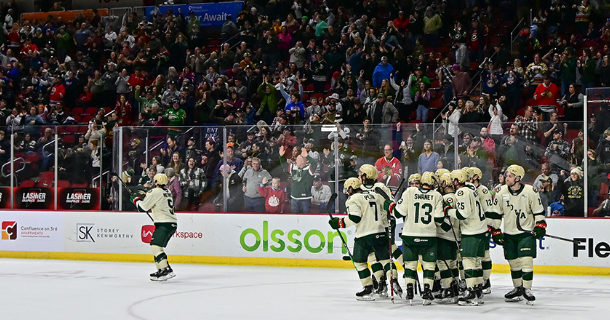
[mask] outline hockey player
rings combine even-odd
[[[421,178],[421,175],[418,173],[414,173],[416,174],[411,174],[408,179],[409,186],[411,187],[415,187],[419,188],[421,186],[420,182]]]
[[[168,181],[166,174],[155,174],[154,179],[155,187],[147,192],[145,197],[143,198],[138,195],[131,195],[132,201],[140,212],[145,212],[152,211],[152,217],[154,221],[155,229],[150,243],[154,258],[155,264],[158,270],[154,273],[150,274],[150,280],[155,281],[164,281],[174,277],[175,275],[167,260],[167,256],[164,251],[170,239],[177,229],[177,219],[174,212],[172,193],[166,188]]]
[[[459,220],[454,218],[445,218],[452,221],[448,221],[452,229],[446,232],[442,227],[437,227],[437,235],[438,239],[437,250],[437,266],[440,271],[441,286],[442,290],[439,297],[442,303],[457,303],[458,295],[458,282],[459,276],[457,260],[457,255],[460,238]],[[451,178],[450,173],[445,173],[440,176],[439,187],[443,196],[444,203],[450,205],[454,210],[457,202]]]
[[[406,290],[407,290],[406,298],[411,302],[414,296],[414,286],[416,282],[418,261],[422,261],[422,268],[424,272],[424,288],[422,293],[423,305],[430,305],[433,299],[432,288],[436,263],[437,247],[437,234],[436,227],[444,222],[442,195],[433,189],[436,182],[433,172],[425,172],[421,179],[422,187],[411,187],[404,191],[401,198],[398,202],[386,201],[383,206],[388,209],[389,214],[399,218],[405,217],[402,235]]]
[[[383,198],[375,193],[371,193],[362,190],[360,182],[358,178],[353,177],[346,180],[344,187],[344,191],[348,196],[346,206],[348,214],[348,218],[333,218],[328,222],[333,229],[344,228],[354,225],[356,229],[353,253],[353,261],[359,275],[362,284],[364,288],[361,292],[356,293],[357,300],[375,300],[372,296],[373,290],[373,283],[370,271],[367,264],[367,258],[371,252],[375,253],[377,261],[381,262],[386,273],[389,277],[390,257],[386,230],[387,222],[387,215],[383,208]]]
[[[362,190],[374,194],[376,186],[380,188],[389,196],[393,194],[386,185],[380,182],[377,182],[378,170],[373,166],[369,164],[363,164],[359,170],[359,177]],[[375,292],[381,296],[387,296],[387,286],[382,265],[377,261],[374,253],[370,253],[368,258],[374,277]],[[392,246],[392,255],[398,262],[402,264],[402,251],[394,244],[394,230],[396,226],[396,220],[391,218],[387,226]],[[390,265],[392,273],[392,284],[394,292],[401,298],[403,291],[398,282],[398,272],[396,266]]]
[[[464,267],[466,283],[467,288],[462,297],[459,298],[458,305],[477,305],[483,303],[481,286],[483,273],[481,264],[481,260],[484,256],[485,250],[485,246],[484,242],[487,241],[485,234],[488,230],[485,215],[478,200],[478,196],[476,191],[466,186],[467,178],[464,170],[453,170],[450,175],[453,184],[456,190],[456,208],[452,208],[449,204],[445,204],[444,211],[445,215],[460,220],[461,239],[460,248],[460,253]]]
[[[469,177],[478,194],[482,209],[485,214],[488,227],[488,231],[486,234],[487,240],[485,243],[485,255],[482,260],[483,278],[482,291],[485,295],[491,293],[491,288],[490,277],[492,266],[492,262],[489,250],[489,242],[491,235],[491,231],[493,223],[493,220],[489,218],[489,215],[493,206],[493,201],[491,193],[486,186],[480,184],[480,180],[482,177],[482,172],[479,168],[473,167],[468,168]]]
[[[536,256],[536,240],[545,236],[547,224],[545,220],[544,211],[539,194],[532,186],[520,183],[526,171],[520,166],[511,164],[506,170],[506,185],[502,186],[500,190],[495,197],[490,217],[494,219],[494,229],[492,233],[494,242],[504,246],[504,254],[509,263],[514,289],[505,295],[505,301],[510,302],[520,301],[522,296],[527,300],[527,304],[533,305],[535,298],[531,291],[533,276],[533,260]],[[503,218],[504,220],[504,233],[499,229]]]

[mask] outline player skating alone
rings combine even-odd
[[[547,225],[545,221],[544,211],[539,194],[532,186],[520,183],[526,171],[520,166],[511,164],[506,170],[505,184],[495,196],[494,205],[492,209],[495,229],[492,233],[494,242],[504,246],[504,254],[509,263],[514,289],[505,295],[505,301],[510,302],[520,301],[523,295],[529,305],[534,305],[535,297],[531,292],[533,277],[533,260],[536,256],[536,240],[545,236]],[[504,220],[504,235],[499,229],[503,218]],[[533,235],[526,231],[534,231]]]
[[[372,295],[374,290],[371,276],[371,272],[367,264],[367,258],[371,252],[374,252],[377,260],[381,263],[387,276],[389,276],[390,262],[390,257],[386,230],[387,222],[387,215],[383,207],[383,198],[375,193],[371,193],[362,190],[360,180],[357,178],[353,177],[346,180],[344,187],[344,191],[348,196],[346,203],[346,207],[348,214],[348,218],[333,218],[328,222],[333,229],[344,228],[354,225],[356,229],[353,253],[353,261],[359,275],[362,284],[364,288],[361,292],[356,293],[357,300],[375,300]]]
[[[411,302],[414,296],[414,287],[416,282],[418,261],[421,261],[424,277],[424,288],[422,293],[423,305],[429,305],[434,298],[431,291],[434,280],[437,250],[437,225],[441,225],[444,220],[442,195],[434,189],[435,185],[435,175],[431,172],[425,172],[421,178],[421,187],[410,187],[404,191],[401,198],[398,202],[386,201],[384,207],[388,208],[389,214],[399,218],[404,218],[404,222],[402,236],[406,291],[406,299]]]
[[[144,199],[137,195],[132,195],[132,201],[141,212],[145,212],[152,211],[152,218],[154,221],[155,229],[150,243],[154,258],[155,264],[158,270],[154,273],[150,274],[151,281],[164,281],[176,276],[173,271],[168,262],[164,249],[177,228],[177,219],[174,213],[173,201],[171,192],[165,188],[168,183],[168,177],[164,174],[156,174],[154,178],[155,187],[147,192]]]
[[[467,181],[467,177],[464,170],[453,170],[450,175],[451,179],[456,190],[456,209],[447,204],[444,209],[445,214],[450,217],[459,219],[461,234],[460,253],[463,265],[467,288],[463,295],[458,301],[458,305],[478,305],[483,302],[482,297],[483,296],[481,286],[483,273],[481,264],[481,260],[484,256],[485,250],[485,246],[484,242],[487,241],[485,234],[488,230],[485,215],[478,200],[477,192],[466,185]]]
[[[488,218],[493,206],[493,199],[491,194],[487,187],[479,183],[482,176],[482,172],[479,168],[471,167],[468,170],[470,181],[474,186],[478,194],[482,209],[485,214],[489,232],[486,233],[487,240],[485,243],[485,254],[482,260],[483,278],[482,291],[485,295],[491,293],[491,288],[490,277],[492,266],[492,262],[489,249],[489,242],[491,235],[491,228],[493,224],[493,219]]]
[[[388,195],[392,195],[391,190],[384,184],[377,181],[378,175],[378,170],[373,166],[369,164],[363,164],[359,170],[359,177],[362,190],[371,193],[373,193],[376,187],[380,188]],[[381,264],[377,261],[374,253],[370,253],[368,258],[374,277],[374,287],[376,284],[376,293],[382,296],[387,296],[387,286],[383,268]],[[392,246],[392,255],[398,262],[402,264],[402,251],[394,244],[394,230],[396,226],[396,219],[390,218],[388,230]],[[398,275],[397,268],[391,265],[392,279],[395,279],[392,282],[394,292],[401,298],[402,298],[403,291],[398,282]]]
[[[437,266],[440,271],[441,290],[439,298],[442,303],[457,303],[459,293],[457,280],[459,279],[457,256],[460,237],[459,219],[454,218],[446,218],[452,220],[448,223],[452,229],[447,230],[437,226],[437,235],[438,239],[437,250]],[[451,178],[450,173],[445,173],[440,176],[439,188],[443,197],[443,201],[454,209],[456,208],[457,200]]]

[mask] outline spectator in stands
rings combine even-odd
[[[506,103],[512,110],[513,114],[516,114],[519,107],[519,101],[521,97],[522,83],[522,79],[520,74],[514,71],[513,63],[507,61],[506,67],[506,71],[503,76],[501,81],[505,91]]]
[[[559,180],[558,187],[564,199],[565,208],[564,213],[565,216],[576,217],[584,217],[584,188],[582,176],[582,170],[578,167],[577,167],[569,171],[569,175],[566,179],[564,174],[562,174]],[[562,180],[563,177],[566,180]]]
[[[526,106],[524,116],[516,116],[514,124],[518,126],[519,130],[519,134],[529,142],[535,142],[536,136],[538,129],[538,120],[536,116],[535,118],[533,107],[531,106]]]
[[[182,189],[180,183],[179,178],[176,174],[176,172],[173,167],[169,167],[164,171],[169,180],[169,185],[168,183],[167,189],[171,192],[173,200],[173,204],[174,210],[180,210],[181,206],[182,196],[183,196]]]
[[[498,150],[498,155],[500,156],[501,164],[507,166],[514,164],[523,164],[524,162],[525,155],[523,154],[525,149],[525,144],[522,137],[519,136],[519,127],[515,122],[510,126],[509,135],[505,136],[500,143]]]
[[[329,186],[322,183],[322,179],[318,176],[315,176],[313,180],[313,185],[311,189],[312,199],[311,201],[312,205],[318,209],[320,213],[327,213],[327,206],[328,202],[331,198],[332,192]]]
[[[549,144],[546,149],[545,154],[550,164],[553,165],[562,170],[568,170],[569,166],[568,159],[570,155],[570,151],[571,147],[569,143],[563,139],[563,130],[559,129],[555,129],[553,132],[553,140]]]
[[[555,130],[560,130],[562,131],[564,136],[566,135],[567,131],[568,124],[566,123],[562,123],[558,120],[558,116],[556,112],[553,112],[550,114],[550,118],[548,122],[544,122],[542,125],[541,131],[543,134],[545,138],[553,138],[552,135]]]
[[[313,179],[315,170],[317,166],[317,162],[312,158],[309,155],[305,148],[301,148],[301,154],[296,157],[296,161],[288,163],[288,171],[292,178],[291,193],[291,213],[306,213],[310,212],[311,202],[311,189],[313,185]],[[284,156],[286,152],[286,148],[282,145],[279,149],[280,163],[286,162]]]
[[[375,88],[380,88],[381,86],[382,80],[386,79],[386,80],[390,78],[390,76],[394,70],[394,67],[388,62],[388,58],[387,56],[383,56],[381,57],[381,61],[375,68],[373,74],[373,78],[372,83]]]
[[[270,213],[277,213],[284,212],[284,205],[287,199],[285,189],[281,189],[281,182],[280,178],[274,177],[271,182],[271,186],[268,186],[268,178],[263,176],[262,182],[258,188],[258,193],[264,197],[265,201],[265,212]]]
[[[574,83],[569,85],[568,89],[568,93],[561,98],[560,104],[564,109],[564,114],[566,119],[569,119],[570,122],[577,122],[572,125],[570,129],[575,129],[580,127],[580,124],[578,123],[583,121],[583,117],[584,97],[582,93],[577,92],[576,85]]]
[[[429,108],[431,98],[430,95],[430,91],[426,89],[426,84],[420,81],[418,89],[414,97],[414,103],[418,106],[416,110],[416,115],[417,113],[416,119],[426,123],[427,121],[429,111],[428,106]]]
[[[224,164],[219,168],[220,178],[215,180],[212,188],[218,196],[214,199],[214,203],[218,208],[223,206],[223,197],[226,193],[227,201],[227,206],[224,211],[231,212],[241,212],[243,205],[243,193],[242,189],[243,185],[242,180],[234,169],[228,164]]]
[[[453,68],[454,76],[452,82],[453,100],[457,101],[457,99],[463,98],[468,99],[469,91],[472,84],[472,81],[470,77],[467,72],[462,72],[459,65],[454,65]]]
[[[551,81],[551,77],[547,75],[544,80],[542,84],[538,85],[533,97],[536,101],[539,109],[543,112],[543,116],[544,120],[548,120],[548,117],[551,112],[557,112],[558,108],[557,101],[560,97],[559,94],[560,89],[553,83]]]
[[[435,172],[437,169],[437,164],[440,159],[439,154],[433,151],[432,146],[432,142],[429,140],[425,140],[423,147],[423,151],[420,155],[418,161],[418,174],[422,174],[426,172]]]
[[[568,91],[569,85],[576,82],[576,70],[577,66],[576,59],[574,56],[574,49],[571,47],[566,47],[561,56],[560,70],[561,86],[561,96],[564,96]]]
[[[530,92],[535,92],[538,85],[542,84],[549,69],[548,67],[541,59],[540,53],[536,53],[534,56],[534,61],[526,67],[525,74],[526,78],[529,83]]]
[[[265,212],[265,198],[259,192],[259,186],[263,184],[264,178],[268,180],[272,178],[268,171],[262,168],[260,159],[254,156],[251,161],[251,166],[245,172],[242,178],[243,183],[244,201],[244,212]]]
[[[165,165],[169,164],[173,157],[173,153],[177,153],[181,156],[178,158],[182,158],[183,148],[178,145],[177,142],[176,137],[172,136],[168,136],[166,140],[166,142],[159,151],[161,152],[162,161]]]

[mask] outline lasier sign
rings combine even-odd
[[[325,237],[323,232],[315,229],[307,231],[301,241],[300,238],[302,232],[298,230],[292,230],[285,232],[279,229],[276,229],[269,232],[269,225],[268,221],[263,221],[262,237],[258,231],[252,228],[248,228],[241,233],[240,240],[241,247],[245,250],[251,252],[258,250],[261,245],[261,237],[262,239],[262,248],[263,252],[268,252],[270,248],[274,252],[281,252],[286,249],[291,252],[296,253],[301,251],[304,248],[311,253],[320,253],[327,245],[327,253],[332,254],[334,249],[333,244],[334,239],[339,237],[338,231],[329,231]],[[319,246],[313,247],[310,243],[312,237],[319,239]],[[248,235],[254,236],[255,242],[250,245],[245,242]],[[286,235],[286,240],[294,246],[287,245],[282,236]],[[346,254],[346,249],[342,246],[342,253]],[[269,245],[269,237],[274,244],[276,245]],[[345,240],[346,238],[345,233],[341,232]]]

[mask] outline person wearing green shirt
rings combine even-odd
[[[167,125],[170,126],[181,126],[183,125],[186,118],[186,112],[182,109],[180,107],[178,100],[174,100],[172,103],[172,108],[169,108],[166,112],[164,118],[168,121]]]
[[[257,111],[257,115],[261,116],[264,118],[268,118],[272,120],[275,115],[278,103],[280,99],[279,93],[275,87],[267,82],[266,77],[262,84],[258,87],[257,92],[262,99],[259,110]],[[266,122],[270,123],[270,121]]]
[[[576,82],[576,70],[577,66],[576,59],[574,56],[574,49],[568,46],[564,51],[561,57],[560,69],[561,89],[561,95],[564,96],[568,91],[569,85]]]
[[[65,58],[72,44],[72,38],[68,32],[66,32],[64,27],[62,26],[57,33],[55,37],[56,37],[56,43],[57,51],[60,61],[64,61]]]
[[[321,15],[318,15],[316,19],[317,21],[315,28],[315,35],[317,38],[321,38],[324,34],[328,28],[328,25],[324,19],[324,16],[320,14]]]
[[[146,90],[146,96],[141,98],[140,93],[140,85],[136,86],[135,95],[135,99],[139,102],[140,106],[140,113],[147,113],[151,112],[153,103],[154,104],[159,104],[159,101],[157,100],[151,87]]]

